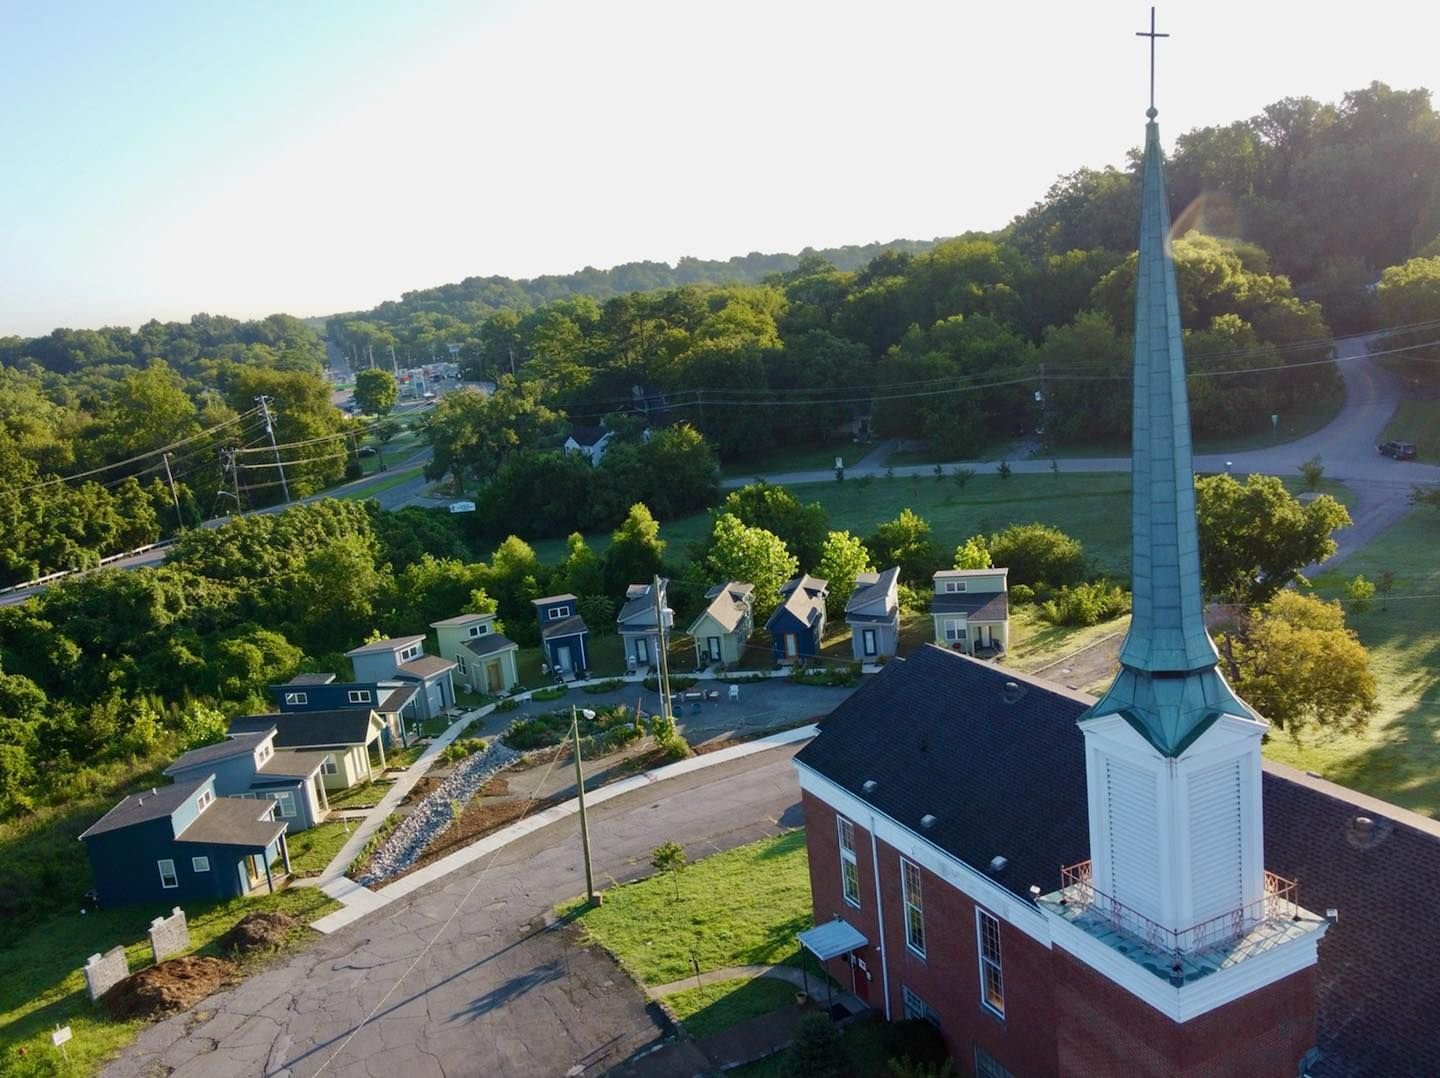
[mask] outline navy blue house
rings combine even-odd
[[[262,888],[274,892],[277,862],[283,864],[283,875],[290,873],[285,821],[275,819],[276,802],[269,800],[246,800],[216,796],[213,774],[203,778],[157,788],[126,797],[79,837],[85,843],[101,905],[111,907],[141,903],[173,904],[182,901],[224,899],[245,896]]]
[[[579,615],[576,597],[569,593],[532,600],[541,628],[541,643],[546,662],[552,671],[564,678],[589,669],[588,639],[588,626]]]
[[[361,709],[374,711],[384,722],[383,744],[387,747],[408,745],[410,736],[427,716],[419,708],[422,686],[414,681],[339,682],[332,673],[298,675],[286,684],[268,686],[280,713],[322,712]]]
[[[772,650],[775,660],[782,663],[793,663],[805,658],[819,655],[825,630],[827,581],[803,574],[786,583],[780,590],[783,601],[766,622],[766,629],[772,634]]]

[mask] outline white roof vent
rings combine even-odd
[[[937,821],[936,815],[931,814],[926,814],[920,820],[921,826],[927,829],[932,828]]]
[[[868,779],[862,785],[862,789],[865,794],[872,794],[876,790],[878,785],[876,781],[872,779]]]
[[[1007,857],[996,855],[991,861],[989,866],[991,871],[994,873],[1002,872],[1008,864]]]

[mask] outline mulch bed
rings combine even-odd
[[[508,780],[500,775],[496,775],[480,788],[479,795],[485,797],[500,797],[510,793]]]
[[[108,1011],[117,1017],[151,1019],[162,1017],[185,1010],[209,996],[229,980],[236,971],[235,964],[227,960],[209,957],[186,956],[168,960],[139,971],[112,987],[100,1000]]]
[[[283,913],[275,912],[253,912],[248,914],[220,939],[219,944],[224,951],[245,955],[257,952],[275,950],[284,944],[290,932],[299,926],[300,922]]]
[[[428,774],[414,784],[411,790],[401,801],[401,805],[407,805],[421,801],[438,787],[443,780],[432,774]]]

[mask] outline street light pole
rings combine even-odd
[[[581,747],[578,726],[578,716],[576,707],[572,703],[572,730],[579,819],[585,870],[588,905],[593,906],[597,904],[594,886],[588,827],[585,804],[585,791],[581,755]],[[594,719],[595,713],[587,708],[584,712],[587,719]]]

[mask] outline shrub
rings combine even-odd
[[[519,705],[519,701],[513,698],[506,698],[498,701],[495,705],[495,711],[500,712],[504,712],[517,709]]]
[[[450,763],[457,762],[477,753],[483,752],[488,748],[488,744],[483,738],[459,738],[446,747],[440,754],[443,762]]]
[[[1027,604],[1035,601],[1035,593],[1034,588],[1026,584],[1016,584],[1008,588],[1009,600],[1016,604]]]
[[[563,697],[569,690],[568,686],[563,684],[537,690],[531,692],[531,700],[535,702],[546,702]]]
[[[569,728],[569,717],[550,714],[515,720],[502,736],[502,741],[511,748],[523,752],[556,745],[565,737]]]
[[[620,678],[613,678],[583,686],[583,691],[589,694],[602,694],[617,691],[625,686],[625,681]]]
[[[991,538],[989,545],[993,563],[1000,567],[1008,567],[1011,586],[1017,583],[1033,585],[1043,582],[1055,586],[1077,583],[1082,579],[1084,556],[1082,544],[1055,528],[1037,523],[1020,525],[1013,525]]]
[[[672,674],[669,678],[670,687],[672,692],[682,691],[690,688],[697,684],[697,678],[686,675],[676,675]],[[645,678],[643,683],[645,688],[653,692],[660,692],[660,683],[658,675],[652,674]]]
[[[902,1061],[909,1071],[929,1067],[942,1068],[949,1060],[949,1055],[943,1038],[936,1027],[922,1019],[906,1019],[901,1021],[887,1024],[883,1028],[883,1048],[887,1057]]]
[[[832,1020],[826,1015],[806,1015],[798,1024],[795,1037],[781,1066],[781,1074],[786,1078],[850,1078],[853,1072]]]
[[[1058,626],[1088,626],[1127,613],[1131,607],[1131,594],[1121,587],[1102,581],[1059,588],[1040,608],[1041,619]]]

